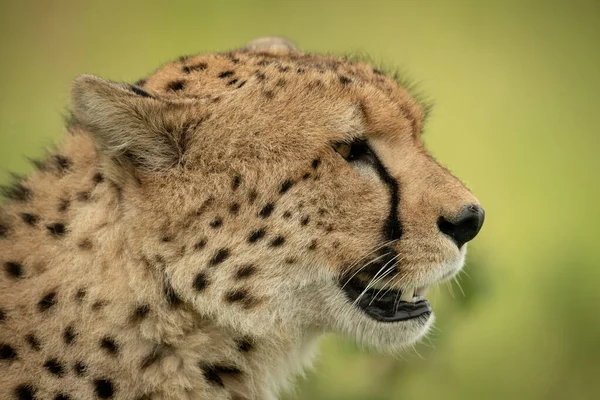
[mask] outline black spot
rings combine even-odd
[[[102,308],[107,304],[107,301],[103,300],[98,300],[94,302],[91,307],[92,311],[98,311]]]
[[[304,68],[299,68],[295,71],[297,72],[295,73],[302,74],[305,72]]]
[[[70,200],[66,199],[61,199],[59,203],[58,210],[60,213],[67,211],[70,205]]]
[[[13,347],[7,344],[2,343],[1,345],[0,343],[0,360],[12,360],[16,359],[17,355],[17,354]]]
[[[206,245],[207,244],[207,240],[203,238],[204,239],[199,240],[194,246],[194,248],[195,250],[199,250],[203,249]]]
[[[106,379],[95,379],[94,381],[95,391],[98,397],[102,399],[108,399],[113,397],[114,393],[114,385],[110,380]]]
[[[210,261],[210,265],[216,265],[221,263],[228,258],[230,254],[230,250],[226,248],[221,248],[215,253],[213,257]]]
[[[295,183],[291,180],[289,179],[285,181],[284,181],[281,186],[280,189],[280,194],[286,193],[293,185]]]
[[[272,248],[273,247],[278,247],[284,244],[285,242],[285,238],[282,236],[277,236],[276,238],[272,240],[270,244]]]
[[[293,257],[286,257],[284,261],[285,261],[286,264],[294,264],[296,261],[297,260]]]
[[[78,201],[85,202],[89,201],[91,195],[89,191],[83,191],[76,194],[76,198]]]
[[[6,312],[2,309],[0,309],[0,322],[4,322],[6,319]]]
[[[312,162],[312,167],[313,169],[317,169],[321,163],[321,160],[319,159],[314,159]]]
[[[347,85],[351,83],[352,81],[351,79],[345,76],[339,76],[339,80],[342,85]]]
[[[210,223],[211,228],[216,229],[222,226],[223,222],[221,218],[219,217],[215,217]]]
[[[266,218],[270,216],[272,213],[274,209],[274,204],[272,203],[268,203],[261,209],[258,215],[262,218]]]
[[[243,289],[237,289],[228,292],[225,294],[224,299],[226,302],[233,303],[241,303],[245,308],[249,308],[255,304],[254,298],[248,294],[247,290]]]
[[[93,177],[93,181],[97,184],[99,184],[103,182],[104,181],[104,177],[102,173],[100,172],[96,172]]]
[[[70,159],[62,155],[54,155],[53,158],[54,162],[61,173],[63,173],[67,172],[70,168],[72,164]]]
[[[273,91],[269,90],[266,90],[262,93],[265,98],[270,100],[274,98],[275,94]]]
[[[241,180],[241,176],[237,175],[233,177],[232,184],[232,190],[234,190],[238,189],[241,184],[242,178]]]
[[[308,216],[304,216],[301,220],[301,222],[300,220],[302,226],[306,226],[309,222],[310,221],[310,217]]]
[[[218,77],[222,79],[232,76],[234,73],[234,71],[228,70],[230,71],[225,71],[220,73],[218,76]]]
[[[63,341],[64,339],[65,344],[69,345],[73,343],[77,335],[73,326],[69,324],[65,329],[63,333]]]
[[[25,335],[25,341],[28,343],[32,350],[36,351],[40,351],[41,349],[41,343],[33,333],[32,333]]]
[[[315,250],[317,247],[317,240],[315,239],[313,239],[308,247],[309,250]]]
[[[227,82],[227,85],[230,86],[236,84],[239,80],[236,78],[233,79]]]
[[[44,367],[52,374],[58,376],[56,377],[61,377],[65,374],[64,365],[56,359],[54,358],[48,360],[44,363]]]
[[[81,303],[84,298],[85,298],[86,294],[86,290],[82,288],[81,288],[76,292],[75,297],[76,301],[80,303]]]
[[[145,304],[144,304],[137,306],[133,313],[131,320],[134,322],[138,322],[146,318],[149,313],[150,309],[149,305]]]
[[[33,226],[35,226],[39,220],[39,217],[36,215],[29,213],[21,213],[20,215],[23,221],[24,222],[28,225]]]
[[[181,80],[175,80],[177,81],[170,82],[167,87],[170,90],[176,92],[183,90],[185,86],[185,81]]]
[[[164,243],[170,242],[174,239],[173,238],[172,236],[165,235],[160,238],[160,241]]]
[[[287,219],[291,218],[292,214],[290,211],[286,211],[282,214],[283,218]]]
[[[243,338],[237,341],[237,347],[239,351],[243,352],[247,352],[251,351],[254,347],[254,345],[252,341],[248,338]]]
[[[132,85],[131,87],[130,85],[130,90],[137,95],[142,97],[149,98],[155,98],[151,94],[137,86]]]
[[[92,242],[88,239],[84,239],[78,243],[78,247],[83,250],[90,250],[93,246],[92,247]]]
[[[258,192],[257,194],[256,190],[251,190],[248,197],[249,201],[251,204],[255,201],[258,196]]]
[[[236,279],[240,279],[239,280],[248,278],[256,272],[256,269],[254,265],[250,264],[242,266],[240,269],[237,270],[235,275]]]
[[[31,190],[19,182],[18,182],[8,186],[0,186],[0,194],[8,199],[21,202],[25,202],[31,200],[32,196]]]
[[[80,376],[84,376],[86,372],[87,368],[87,367],[83,362],[79,361],[77,361],[74,365],[73,369],[76,375]]]
[[[306,180],[310,178],[311,174],[307,172],[308,173],[305,173],[302,177],[303,180]]]
[[[71,398],[67,395],[63,393],[59,394],[57,394],[54,398],[54,400],[71,400]]]
[[[197,292],[201,292],[202,291],[207,287],[208,283],[207,277],[206,276],[203,272],[199,272],[194,279],[193,283],[193,287]]]
[[[7,225],[0,223],[0,238],[3,239],[8,237],[9,228]]]
[[[36,390],[31,384],[21,384],[15,388],[14,393],[16,399],[21,400],[36,400],[35,394]]]
[[[45,312],[56,304],[56,292],[51,292],[47,294],[38,302],[37,306],[40,312]]]
[[[246,80],[245,80],[241,82],[237,85],[237,89],[239,89],[243,87],[247,82]]]
[[[119,346],[118,345],[114,340],[113,338],[106,336],[101,339],[100,343],[100,347],[105,350],[110,354],[114,356],[118,355],[119,350]]]
[[[257,242],[259,240],[264,237],[266,233],[265,229],[260,229],[252,232],[248,238],[248,242],[253,243]]]
[[[165,282],[164,291],[167,302],[171,307],[175,307],[180,305],[182,302],[181,298],[177,295],[171,285]]]
[[[65,225],[62,223],[56,223],[51,225],[47,225],[46,227],[50,235],[54,237],[62,237],[66,232],[67,231]]]
[[[4,265],[6,273],[11,277],[17,279],[21,278],[24,276],[24,272],[22,264],[15,262],[10,261],[5,263]]]
[[[201,71],[207,69],[208,65],[204,62],[201,62],[191,66],[185,66],[183,69],[184,72],[189,73],[195,71]]]
[[[237,368],[232,366],[214,365],[200,365],[200,367],[206,380],[210,383],[224,388],[224,383],[221,375],[237,375],[242,372]]]
[[[232,203],[230,206],[229,210],[232,215],[237,215],[239,211],[240,205],[237,203]]]

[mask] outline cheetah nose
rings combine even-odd
[[[441,232],[447,235],[455,242],[459,249],[467,242],[473,239],[479,233],[484,221],[485,213],[482,207],[477,204],[472,204],[463,207],[459,214],[453,218],[448,218],[444,216],[440,216],[438,219],[437,224]]]

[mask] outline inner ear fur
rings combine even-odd
[[[89,75],[84,75],[77,78],[72,85],[72,105],[75,118],[91,135],[100,153],[117,166],[133,172],[161,172],[182,164],[186,148],[186,136],[192,112],[190,102],[173,102],[159,99],[139,88],[131,85],[111,82]]]

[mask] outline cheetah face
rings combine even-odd
[[[191,57],[167,65],[136,86],[113,84],[91,77],[82,77],[74,84],[73,101],[76,118],[92,136],[103,158],[106,175],[121,186],[137,247],[146,254],[158,251],[157,237],[167,234],[170,243],[178,243],[177,250],[161,249],[166,276],[176,292],[202,314],[251,334],[291,330],[300,335],[333,331],[390,352],[415,342],[433,323],[433,314],[426,297],[428,287],[455,276],[463,266],[467,242],[474,238],[483,223],[483,208],[466,187],[427,153],[420,138],[425,108],[404,88],[368,64],[338,58],[303,54],[287,46],[258,47],[231,53]]]

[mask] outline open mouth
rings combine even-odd
[[[429,302],[424,297],[428,290],[427,286],[414,289],[406,289],[402,290],[389,288],[384,288],[368,287],[368,283],[359,277],[354,277],[349,280],[342,280],[341,288],[345,293],[351,302],[367,315],[375,320],[382,322],[399,322],[421,317],[427,319],[432,312]]]

